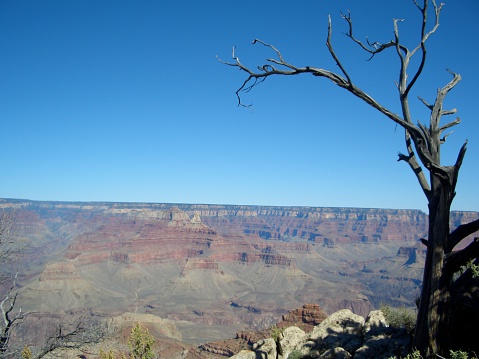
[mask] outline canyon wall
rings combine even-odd
[[[21,263],[19,283],[23,286],[19,295],[26,310],[43,312],[86,308],[102,316],[116,316],[126,312],[150,314],[176,321],[184,339],[194,343],[223,339],[238,332],[265,328],[279,321],[284,314],[285,320],[307,322],[318,304],[327,314],[345,308],[364,316],[382,303],[413,306],[421,284],[425,249],[418,239],[427,235],[427,215],[418,210],[217,205],[177,204],[41,202],[20,200],[0,200],[0,208],[15,210],[18,220],[17,236],[26,247],[25,255],[15,263]],[[451,228],[478,218],[479,212],[452,212]],[[290,313],[295,308],[305,309]]]

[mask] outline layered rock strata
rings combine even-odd
[[[283,317],[309,326],[308,311],[287,313],[305,303],[318,303],[329,314],[344,307],[363,317],[381,303],[409,306],[413,304],[420,287],[425,248],[418,240],[427,232],[427,217],[421,211],[347,208],[282,207],[167,204],[30,202],[0,200],[0,207],[16,211],[20,218],[19,230],[29,247],[28,260],[23,264],[19,282],[24,286],[21,293],[25,309],[51,311],[87,307],[109,315],[118,315],[124,312],[146,313],[178,321],[183,338],[195,344],[232,336],[236,333],[269,327]],[[454,212],[451,217],[451,229],[479,217],[478,212]]]

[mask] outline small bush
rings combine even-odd
[[[477,356],[473,355],[475,356],[469,358],[469,354],[467,352],[459,350],[457,351],[450,350],[450,359],[478,359]]]
[[[479,276],[479,265],[474,264],[474,260],[471,260],[467,263],[466,268],[471,270],[473,279],[474,278],[478,278]]]
[[[270,330],[270,334],[274,341],[277,342],[280,340],[283,332],[283,329],[278,327],[274,325],[275,326],[272,326]]]
[[[296,350],[294,350],[289,354],[288,359],[301,359],[303,358],[302,353]]]
[[[407,355],[405,359],[422,359],[422,357],[419,351],[417,350],[415,350],[415,351]]]
[[[22,359],[32,359],[32,353],[29,347],[27,346],[25,346],[22,351],[21,354]]]
[[[416,315],[413,310],[403,307],[399,308],[395,308],[387,306],[382,306],[381,310],[387,322],[391,327],[398,328],[404,328],[409,332],[413,332],[416,324]],[[407,358],[408,359],[415,359],[415,357]]]
[[[151,359],[155,357],[153,350],[153,345],[155,344],[155,340],[149,333],[147,328],[143,329],[139,322],[132,330],[129,340],[130,353],[133,359]]]
[[[293,350],[289,355],[287,358],[288,359],[316,359],[317,357],[317,355],[313,354],[303,354],[299,351],[297,350]]]
[[[155,343],[155,339],[149,333],[148,329],[141,326],[138,322],[135,327],[131,331],[131,333],[128,342],[130,349],[129,357],[133,359],[151,359],[155,357],[155,355],[153,351],[153,347]],[[100,348],[100,359],[115,359],[116,357],[115,353],[110,348],[109,352],[105,352]],[[127,356],[123,353],[121,353],[121,359],[127,359]]]
[[[479,359],[475,355],[469,358],[469,354],[467,352],[459,350],[460,351],[455,351],[451,350],[449,359]],[[418,350],[415,350],[404,358],[402,359],[423,359],[423,358]],[[396,357],[391,357],[393,358],[388,358],[391,359],[396,359]],[[443,357],[437,356],[441,359]],[[448,358],[443,358],[446,359]]]
[[[116,357],[113,352],[111,348],[110,351],[106,353],[101,349],[100,350],[100,358],[103,359],[115,359]]]

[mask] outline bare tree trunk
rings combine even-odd
[[[413,346],[429,356],[438,353],[443,353],[448,350],[445,330],[448,326],[448,312],[450,304],[450,296],[449,291],[450,281],[443,272],[445,257],[448,245],[450,209],[453,196],[451,192],[451,185],[445,180],[431,174],[432,196],[429,205],[429,226],[428,245],[418,317]]]

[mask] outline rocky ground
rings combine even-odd
[[[306,305],[301,308],[291,312],[278,325],[263,331],[238,333],[235,339],[203,344],[197,347],[180,342],[181,335],[172,322],[146,315],[127,313],[107,321],[108,336],[97,344],[84,346],[81,350],[69,350],[55,351],[48,357],[77,358],[82,355],[88,358],[99,358],[100,349],[106,352],[111,349],[117,356],[128,351],[128,335],[135,323],[141,323],[142,327],[147,328],[156,340],[154,351],[159,358],[180,359],[220,359],[224,358],[245,359],[270,359],[327,358],[331,359],[352,358],[357,359],[403,357],[410,351],[411,333],[405,327],[392,327],[380,310],[373,311],[365,318],[346,309],[338,311],[328,316],[316,305]]]
[[[237,359],[260,359],[315,358],[334,359],[347,358],[362,359],[373,358],[377,359],[406,356],[410,349],[411,336],[406,329],[391,327],[380,310],[370,312],[366,318],[357,315],[346,309],[334,313],[325,319],[310,332],[306,332],[296,326],[286,327],[277,336],[258,340],[251,349],[243,350],[230,358]]]

